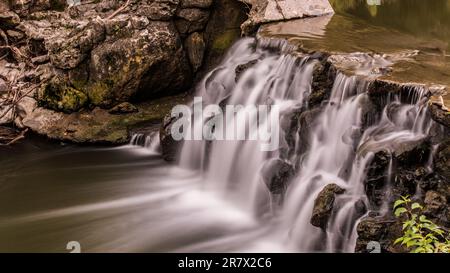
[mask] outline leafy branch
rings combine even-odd
[[[450,253],[450,233],[429,220],[426,216],[422,214],[423,206],[416,202],[414,204],[408,196],[406,197],[402,197],[394,203],[394,213],[397,218],[403,217],[404,219],[402,228],[403,232],[403,236],[397,239],[393,244],[400,244],[407,247],[411,253]]]

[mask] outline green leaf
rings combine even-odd
[[[406,210],[408,209],[401,207],[397,209],[396,209],[394,214],[395,214],[396,217],[398,217],[404,213],[408,211]]]
[[[404,239],[405,238],[401,237],[397,239],[396,239],[394,243],[394,245],[395,245],[403,241]]]
[[[407,201],[402,200],[399,200],[395,201],[393,208],[395,209],[399,206],[405,203]]]
[[[425,215],[421,215],[419,218],[420,221],[424,223],[428,223],[431,224],[433,223],[429,220],[427,218]]]
[[[406,244],[406,245],[408,248],[415,245],[420,245],[418,241],[414,239],[409,238],[411,239],[407,241]]]
[[[425,252],[425,248],[421,247],[419,247],[415,249],[411,252],[414,253],[421,253]]]
[[[411,221],[405,221],[403,224],[402,230],[404,230],[411,225]]]
[[[419,209],[423,209],[423,207],[418,203],[413,203],[411,207],[412,210]]]

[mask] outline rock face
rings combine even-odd
[[[129,102],[140,104],[144,101],[178,94],[189,90],[194,82],[195,74],[209,60],[210,56],[219,57],[241,33],[230,37],[217,55],[212,54],[218,33],[214,31],[216,27],[226,30],[232,27],[238,29],[245,18],[234,14],[246,14],[239,2],[234,0],[131,0],[127,2],[118,0],[82,1],[78,5],[67,7],[66,0],[11,0],[0,4],[0,46],[12,45],[11,49],[0,48],[0,57],[5,56],[0,62],[0,91],[6,94],[11,89],[16,90],[27,99],[18,103],[17,111],[12,111],[7,107],[0,107],[0,124],[15,123],[19,126],[28,126],[40,133],[56,139],[72,140],[79,143],[84,138],[69,134],[63,137],[51,130],[51,121],[60,123],[71,122],[73,115],[90,115],[93,110],[103,118],[136,113],[135,109],[121,106]],[[209,16],[213,14],[223,14],[222,18]],[[87,123],[81,122],[78,131]],[[228,9],[216,11],[223,8],[224,2]],[[100,138],[99,142],[109,142]],[[0,96],[0,100],[9,100]]]
[[[293,166],[286,162],[280,159],[269,160],[263,167],[261,174],[262,173],[263,180],[269,190],[273,194],[283,194],[287,188],[291,179],[295,173]]]
[[[327,0],[304,0],[300,1],[296,0],[240,0],[243,2],[251,6],[252,8],[250,12],[249,18],[242,26],[244,33],[251,33],[255,31],[257,26],[265,23],[284,20],[324,15],[334,13],[333,9]]]
[[[325,186],[323,190],[320,192],[315,200],[311,220],[311,225],[325,229],[328,223],[330,217],[333,211],[334,202],[335,202],[336,195],[341,194],[345,192],[345,190],[335,184],[330,184]]]
[[[44,108],[35,108],[23,118],[22,122],[24,126],[29,128],[39,134],[45,135],[52,139],[63,141],[68,141],[81,144],[85,143],[94,144],[115,145],[128,143],[131,137],[130,132],[135,129],[150,124],[159,123],[163,118],[165,113],[170,111],[174,105],[187,103],[190,97],[185,94],[163,98],[131,105],[120,104],[108,111],[108,110],[97,107],[91,111],[85,110],[68,114],[54,111]],[[29,109],[33,107],[26,107]]]
[[[439,123],[447,127],[450,127],[450,112],[442,109],[442,106],[435,104],[431,104],[429,108],[430,110],[431,115],[433,119],[434,120]]]
[[[192,34],[186,39],[185,46],[186,49],[188,54],[189,60],[195,72],[199,69],[203,62],[203,59],[206,45],[202,34],[196,32]]]
[[[431,131],[430,136],[421,140],[399,143],[394,147],[392,152],[380,151],[376,152],[372,161],[368,168],[365,184],[365,190],[372,210],[378,210],[383,204],[387,204],[390,212],[384,216],[370,215],[362,220],[357,228],[358,236],[356,252],[365,252],[367,243],[371,241],[380,242],[383,252],[404,252],[409,251],[398,245],[394,245],[394,241],[402,235],[402,221],[391,214],[393,203],[401,196],[414,196],[414,202],[420,202],[424,207],[423,213],[434,222],[445,228],[450,228],[449,198],[450,194],[450,148],[449,127],[444,126],[446,122],[442,121],[441,125],[435,124],[437,130]],[[388,171],[389,165],[393,166],[393,171],[388,178]],[[391,181],[388,186],[387,181]]]
[[[162,152],[163,159],[168,162],[172,162],[175,161],[180,147],[181,146],[181,142],[174,140],[171,133],[172,125],[176,122],[177,118],[171,116],[171,112],[164,117],[164,118],[160,128],[160,140]]]

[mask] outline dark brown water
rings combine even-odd
[[[439,41],[440,43],[435,45],[442,50],[448,50],[450,39],[450,1],[444,0],[379,0],[380,5],[371,5],[367,3],[375,3],[378,1],[364,0],[329,0],[337,14],[350,15],[364,20],[375,26],[380,26],[396,30],[416,36]]]
[[[198,173],[184,170],[163,161],[160,156],[147,148],[128,145],[116,148],[84,147],[54,144],[44,141],[27,141],[10,148],[0,147],[0,252],[70,252],[66,247],[69,242],[76,241],[81,245],[81,252],[110,252],[247,251],[263,250],[260,246],[252,246],[254,238],[266,232],[265,227],[229,203],[202,190],[202,178]],[[274,246],[262,251],[278,251]]]

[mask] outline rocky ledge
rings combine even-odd
[[[289,138],[295,139],[297,132],[302,143],[296,152],[302,154],[308,151],[310,130],[314,127],[314,120],[323,110],[330,97],[335,80],[339,74],[354,76],[359,85],[365,86],[368,96],[362,102],[362,129],[368,128],[379,120],[387,101],[394,96],[400,97],[404,103],[419,103],[417,98],[421,97],[426,100],[423,105],[431,128],[429,134],[415,141],[396,143],[389,143],[389,153],[384,150],[373,150],[369,147],[359,147],[354,153],[374,153],[374,158],[366,169],[367,177],[363,183],[367,200],[360,200],[355,203],[355,212],[361,219],[357,227],[358,237],[355,251],[366,252],[369,241],[380,241],[382,252],[405,252],[409,250],[394,244],[395,239],[402,236],[402,221],[393,215],[393,203],[402,196],[412,196],[414,201],[422,204],[427,217],[444,228],[450,229],[450,113],[440,98],[445,95],[448,86],[426,82],[409,82],[389,76],[395,68],[396,54],[354,53],[343,53],[320,51],[299,47],[300,42],[297,38],[292,45],[279,37],[273,38],[268,35],[258,35],[257,42],[272,49],[281,45],[285,52],[302,58],[306,57],[317,62],[314,67],[311,92],[306,107],[292,116],[291,126],[285,140],[290,143]],[[311,225],[325,230],[334,212],[335,200],[338,195],[344,194],[344,190],[331,182],[316,196],[314,207],[311,213]],[[276,183],[266,183],[272,195],[282,193],[293,178],[289,175],[278,176]],[[252,61],[247,64],[239,66],[236,70],[238,80],[241,73],[254,65],[258,61]],[[386,109],[388,116],[395,112],[395,109]],[[383,58],[391,58],[389,62],[382,61]],[[368,62],[370,67],[364,66]],[[389,173],[390,165],[393,169]]]
[[[66,0],[11,0],[0,4],[0,124],[13,124],[19,128],[28,128],[49,138],[84,143],[103,143],[118,144],[126,142],[129,138],[127,131],[130,125],[162,118],[164,113],[180,100],[177,94],[189,91],[197,77],[216,64],[225,51],[240,35],[240,25],[246,18],[244,5],[238,1],[220,0],[131,0],[74,1],[75,5],[67,6]],[[175,96],[163,100],[163,109],[157,107],[161,104],[160,98]]]

